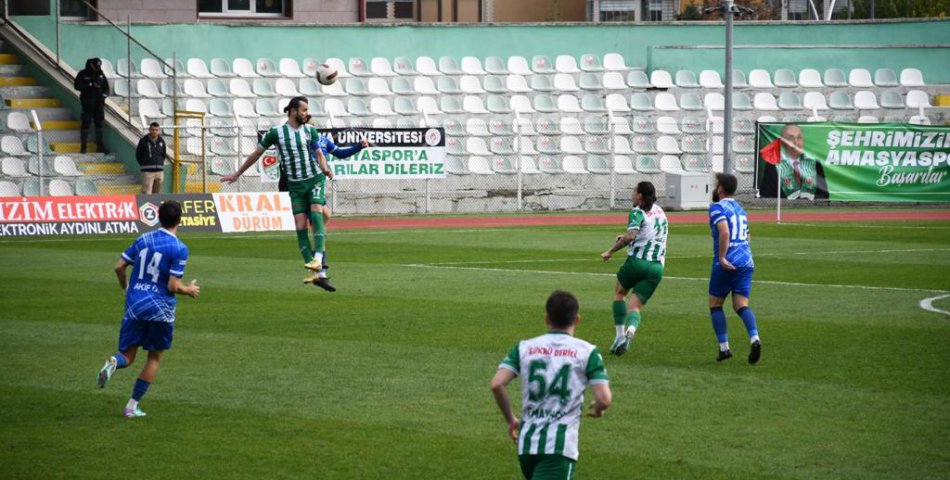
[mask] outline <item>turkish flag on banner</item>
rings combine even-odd
[[[761,157],[767,162],[771,164],[776,165],[781,161],[781,143],[779,139],[776,139],[761,149],[760,152]]]

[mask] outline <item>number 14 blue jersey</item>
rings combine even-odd
[[[133,266],[126,296],[126,311],[141,320],[149,320],[173,322],[176,301],[174,294],[169,292],[167,287],[170,275],[180,278],[184,275],[184,271],[188,256],[188,247],[174,235],[166,230],[160,229],[142,235],[120,256]]]
[[[716,225],[722,221],[726,222],[729,233],[729,246],[725,256],[727,261],[737,268],[754,266],[751,250],[749,244],[749,228],[747,214],[738,202],[732,198],[726,198],[710,205],[709,210],[710,224],[713,241],[713,265],[719,265],[719,231]]]

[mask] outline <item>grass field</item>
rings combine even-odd
[[[106,356],[114,352],[124,299],[111,268],[131,237],[0,241],[0,475],[4,478],[123,478],[520,479],[514,449],[487,386],[501,358],[516,341],[543,332],[543,301],[554,288],[570,289],[580,298],[582,321],[577,334],[607,350],[614,333],[610,311],[615,272],[623,255],[605,264],[597,258],[623,226],[331,232],[329,241],[332,279],[341,290],[332,295],[303,284],[293,234],[229,236],[181,235],[192,251],[185,279],[197,278],[203,290],[199,300],[180,299],[175,342],[142,406],[149,416],[128,421],[120,415],[144,356],[130,369],[119,371],[106,390],[96,389],[94,377]],[[676,224],[671,227],[665,279],[647,308],[632,351],[622,358],[605,357],[615,401],[605,418],[582,422],[578,479],[680,478],[849,479],[949,478],[950,466],[950,316],[922,310],[917,304],[925,298],[950,294],[950,222],[752,226],[757,268],[752,298],[764,345],[762,362],[752,368],[745,362],[748,346],[740,320],[728,311],[734,359],[719,365],[705,298],[711,246],[707,226]],[[932,304],[950,312],[950,297]]]

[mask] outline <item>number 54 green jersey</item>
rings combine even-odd
[[[518,455],[558,454],[574,460],[578,459],[578,436],[580,420],[583,414],[583,396],[586,385],[609,382],[601,355],[596,346],[564,332],[552,331],[543,335],[522,341],[512,348],[498,367],[510,370],[521,377],[522,406],[521,427],[518,443]]]

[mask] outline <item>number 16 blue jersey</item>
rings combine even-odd
[[[126,294],[126,316],[137,320],[152,321],[174,322],[176,300],[174,294],[168,291],[168,282],[171,275],[180,278],[184,275],[184,271],[188,256],[188,247],[175,236],[163,228],[142,235],[120,256],[133,266]]]
[[[710,224],[713,241],[713,265],[719,265],[719,231],[717,227],[718,223],[722,221],[726,222],[729,234],[729,245],[725,257],[735,268],[754,267],[753,257],[749,244],[749,230],[747,214],[738,202],[732,198],[726,198],[710,205],[709,210]]]

